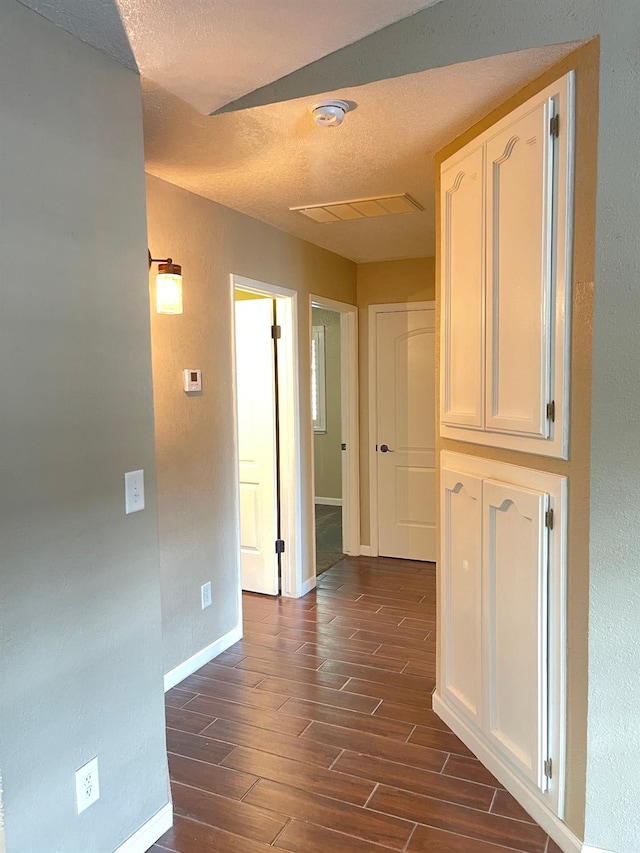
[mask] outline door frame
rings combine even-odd
[[[416,301],[418,302],[378,304],[369,305],[368,312],[368,432],[369,454],[369,503],[370,525],[369,535],[370,543],[368,552],[370,556],[379,556],[379,522],[378,489],[377,481],[378,475],[378,457],[375,440],[377,425],[377,315],[383,313],[401,312],[436,309],[436,301]]]
[[[278,300],[277,310],[278,322],[282,329],[281,346],[278,350],[280,458],[280,483],[281,533],[286,544],[281,560],[281,594],[286,597],[298,597],[304,593],[302,576],[301,493],[300,417],[298,351],[298,295],[295,290],[230,273],[232,355],[232,383],[234,430],[233,450],[236,473],[234,498],[236,522],[238,589],[241,598],[242,592],[240,523],[239,459],[236,368],[235,313],[235,290],[240,289]]]
[[[309,342],[312,336],[312,309],[315,307],[332,311],[340,315],[340,348],[341,406],[341,440],[347,444],[346,459],[342,466],[342,503],[343,553],[354,556],[360,555],[360,476],[359,453],[359,409],[358,386],[358,310],[357,306],[312,294],[309,295]],[[312,478],[313,531],[315,531],[315,469],[313,424],[311,424]],[[316,572],[316,550],[314,546],[313,551],[313,563],[314,577]]]

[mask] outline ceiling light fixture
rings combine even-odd
[[[311,112],[314,120],[317,125],[323,127],[337,127],[342,123],[347,112],[355,108],[356,105],[342,100],[330,99],[320,101],[313,105]]]
[[[172,258],[161,259],[153,258],[149,249],[148,253],[149,269],[153,263],[158,263],[158,273],[156,277],[156,312],[162,314],[183,314],[183,309],[181,265],[173,263]]]

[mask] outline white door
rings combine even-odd
[[[442,535],[441,539],[442,597],[442,689],[448,700],[480,727],[482,720],[482,645],[481,620],[482,598],[482,479],[466,473],[461,473],[443,468],[441,472],[441,513]]]
[[[276,410],[274,353],[271,329],[273,322],[273,301],[268,298],[235,301],[236,358],[240,499],[242,588],[247,591],[273,595],[278,594],[278,568],[275,544],[277,532],[276,467]]]
[[[488,205],[487,228],[487,372],[486,429],[544,438],[550,434],[546,408],[549,400],[552,323],[553,137],[548,130],[554,102],[549,98],[487,141],[487,189]]]
[[[381,556],[430,561],[436,561],[435,489],[435,309],[384,312],[376,314],[376,420],[378,515],[378,549]]]
[[[441,175],[442,271],[441,291],[443,303],[441,336],[442,358],[441,381],[441,420],[447,424],[471,427],[483,427],[484,349],[483,319],[484,299],[484,250],[485,240],[484,215],[485,205],[484,182],[484,148],[480,146],[446,169]]]
[[[526,778],[538,788],[546,790],[547,781],[544,772],[544,761],[548,754],[548,592],[547,567],[548,533],[544,523],[549,496],[542,492],[496,481],[485,480],[483,486],[483,503],[485,647],[487,651],[486,729],[495,749]]]

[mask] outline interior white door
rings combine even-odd
[[[376,388],[378,527],[378,552],[382,556],[429,561],[435,561],[436,549],[435,486],[435,311],[431,309],[382,312],[376,315]]]
[[[466,473],[461,473],[443,468],[441,472],[441,522],[442,526],[441,547],[442,589],[442,689],[448,700],[480,727],[482,717],[482,638],[481,625],[482,603],[482,479]]]
[[[273,321],[273,301],[268,298],[235,301],[236,364],[240,497],[242,586],[244,590],[276,596],[279,590],[277,557],[274,549],[277,533],[276,458],[276,409],[274,353],[271,332]]]
[[[488,665],[486,692],[487,733],[497,751],[536,787],[545,791],[547,782],[544,772],[544,762],[548,754],[548,585],[547,568],[548,534],[545,525],[545,513],[549,499],[546,493],[496,481],[485,480],[483,486],[484,592],[484,623]]]
[[[554,102],[548,97],[487,142],[487,188],[488,206],[487,229],[487,372],[486,429],[545,438],[550,434],[546,408],[549,399],[552,326],[553,138],[549,130]]]
[[[442,263],[441,272],[442,315],[441,338],[442,356],[441,379],[441,420],[447,424],[471,427],[483,427],[484,355],[484,339],[483,324],[485,269],[485,214],[484,147],[480,146],[443,171],[441,178],[441,229]]]

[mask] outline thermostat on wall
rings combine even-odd
[[[184,383],[184,390],[186,393],[201,391],[202,387],[201,369],[186,369],[183,371]]]

